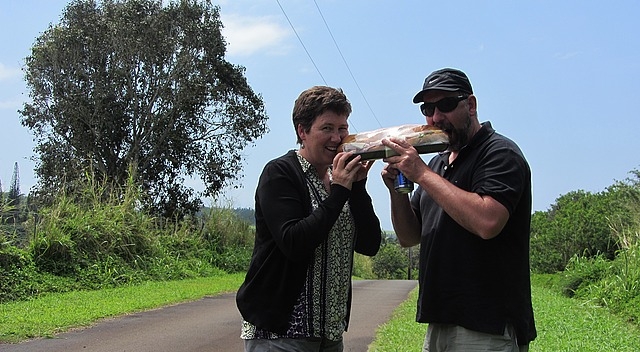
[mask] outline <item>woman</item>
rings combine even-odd
[[[379,220],[374,212],[371,199],[365,188],[366,177],[373,162],[361,162],[360,157],[347,153],[337,153],[337,148],[349,133],[347,120],[351,112],[351,105],[341,90],[323,86],[316,86],[302,92],[294,104],[293,123],[300,148],[267,163],[260,177],[255,196],[256,235],[252,259],[244,282],[237,292],[237,305],[243,317],[242,337],[245,341],[245,351],[343,351],[342,335],[348,326],[351,297],[351,275],[354,251],[369,256],[375,255],[380,247],[382,233]]]

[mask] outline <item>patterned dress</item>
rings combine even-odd
[[[339,340],[345,330],[349,296],[355,231],[355,225],[347,203],[342,210],[340,215],[330,232],[327,240],[315,249],[313,260],[308,268],[305,283],[290,318],[289,327],[286,333],[282,335],[256,328],[253,324],[243,321],[241,339],[262,339],[323,337],[335,341]],[[312,206],[315,210],[329,194],[323,185],[322,180],[308,161],[298,154],[299,161],[303,169],[312,201]],[[328,171],[331,178],[331,167]]]

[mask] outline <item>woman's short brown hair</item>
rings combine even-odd
[[[302,92],[295,101],[292,115],[294,128],[297,138],[297,143],[301,144],[302,142],[297,132],[297,126],[301,125],[305,131],[309,131],[315,119],[326,111],[331,111],[339,115],[345,115],[348,117],[352,111],[351,105],[346,96],[340,88],[334,88],[326,86],[314,86]]]

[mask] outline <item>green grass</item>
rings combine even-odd
[[[47,337],[74,327],[88,326],[100,319],[198,299],[208,295],[235,291],[239,286],[245,274],[232,274],[212,277],[166,282],[148,282],[140,285],[93,291],[85,291],[46,295],[32,300],[0,304],[0,342],[13,342],[36,337]],[[533,281],[533,301],[539,337],[529,346],[532,352],[546,351],[551,352],[575,351],[594,352],[636,352],[640,343],[640,329],[617,316],[611,314],[605,309],[581,300],[566,298],[539,279]],[[379,327],[373,343],[370,347],[370,352],[387,352],[420,351],[426,330],[426,324],[415,323],[417,288],[409,294],[408,299],[396,308],[390,321]]]
[[[75,327],[87,326],[99,319],[160,307],[182,302],[200,299],[205,296],[234,291],[239,287],[245,274],[230,274],[212,277],[164,282],[149,282],[139,285],[92,291],[82,291],[65,293],[49,294],[30,300],[0,304],[0,342],[14,342],[37,337],[49,337],[56,333]]]
[[[538,336],[530,345],[530,352],[572,352],[576,351],[585,352],[637,352],[640,348],[640,329],[621,318],[612,314],[607,310],[584,301],[568,298],[546,286],[540,280],[533,282],[532,293]],[[415,305],[417,294],[417,288],[410,293],[408,300],[401,304],[394,312],[390,321],[379,327],[374,340],[368,351],[372,352],[397,351],[420,351],[423,343],[427,325],[415,323]]]
[[[637,352],[640,347],[640,329],[630,324],[601,307],[592,304],[587,301],[582,301],[565,297],[547,288],[534,285],[532,293],[538,336],[530,345],[531,351],[547,351],[559,352],[570,351],[593,352]]]
[[[390,320],[378,328],[375,339],[369,347],[369,352],[386,352],[390,351],[399,352],[416,352],[421,350],[427,327],[427,325],[415,322],[416,312],[416,304],[418,292],[417,287],[409,293],[408,298],[395,309]]]

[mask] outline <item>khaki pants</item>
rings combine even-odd
[[[470,330],[456,325],[446,324],[429,324],[426,335],[423,347],[423,352],[483,352],[487,351],[508,352],[528,352],[528,345],[518,347],[514,329],[510,325],[505,328],[504,334],[500,335],[494,335]]]

